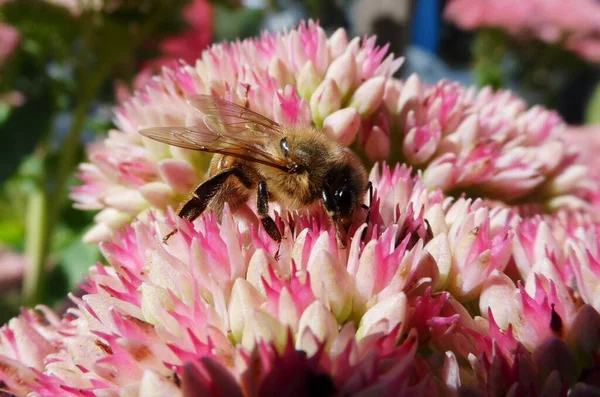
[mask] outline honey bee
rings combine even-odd
[[[159,127],[140,130],[142,135],[160,142],[192,150],[214,153],[208,172],[207,179],[192,192],[190,199],[181,206],[178,215],[192,222],[206,210],[212,210],[220,220],[226,202],[233,211],[247,202],[252,193],[256,192],[257,212],[266,231],[273,240],[281,242],[281,232],[269,214],[269,201],[277,201],[291,209],[303,209],[322,204],[336,229],[338,239],[342,244],[356,209],[360,207],[367,209],[367,220],[370,208],[363,203],[366,191],[372,192],[372,187],[368,181],[366,171],[357,156],[316,128],[281,125],[249,109],[247,102],[245,107],[208,95],[195,95],[187,98],[190,105],[202,113],[202,122],[198,125],[186,127]],[[162,239],[165,243],[178,229],[174,229]]]

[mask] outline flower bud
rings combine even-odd
[[[327,79],[321,83],[310,99],[310,106],[314,123],[318,126],[322,126],[325,118],[330,114],[340,109],[341,103],[341,96],[337,85],[335,81],[331,79]]]
[[[423,182],[428,189],[435,189],[439,188],[443,191],[447,190],[451,186],[454,181],[453,180],[455,156],[449,153],[439,158],[429,165],[423,174]]]
[[[112,192],[107,195],[104,200],[107,205],[126,213],[134,215],[140,212],[144,209],[147,208],[149,203],[145,200],[139,191],[131,190],[124,190],[122,191]]]
[[[517,296],[517,290],[512,280],[505,274],[495,269],[485,281],[482,287],[479,303],[480,312],[483,317],[487,318],[489,309],[491,309],[495,322],[500,328],[505,330],[513,320],[515,314],[521,311]]]
[[[345,267],[340,264],[341,263],[324,249],[319,251],[314,251],[309,260],[307,269],[311,278],[311,285],[314,295],[319,299],[328,303],[331,308],[333,314],[338,321],[342,323],[347,319],[351,312],[352,308],[352,290],[353,284]],[[323,237],[328,238],[327,233],[323,233]]]
[[[387,80],[385,84],[384,97],[383,101],[387,109],[391,114],[396,115],[398,111],[398,103],[400,95],[402,91],[403,85],[401,81],[393,78]]]
[[[389,334],[398,324],[402,323],[403,327],[408,322],[407,301],[406,295],[402,292],[388,297],[380,301],[368,310],[361,319],[359,327],[357,331],[357,337],[360,338],[377,333]]]
[[[446,233],[442,233],[437,235],[425,246],[425,250],[434,258],[438,268],[439,276],[439,286],[444,287],[450,274],[452,262],[452,253],[449,246]]]
[[[338,28],[330,37],[328,41],[328,45],[329,49],[330,59],[335,59],[341,56],[344,52],[348,46],[349,41],[345,28]]]
[[[586,175],[588,171],[587,167],[583,165],[574,165],[565,169],[551,180],[547,188],[547,193],[553,196],[557,196],[563,194],[573,193],[579,186],[581,182],[586,180]]]
[[[423,91],[422,83],[419,78],[416,74],[412,74],[405,82],[400,93],[397,105],[396,113],[400,114],[402,117],[406,115],[408,111],[413,109],[416,105],[420,99]]]
[[[380,161],[384,160],[389,156],[391,149],[391,142],[390,137],[383,129],[378,126],[374,126],[368,135],[366,142],[364,146],[365,152],[368,158],[373,161]]]
[[[379,76],[370,79],[363,83],[354,93],[350,102],[350,106],[356,108],[363,119],[368,117],[379,107],[383,100],[386,78]]]
[[[162,160],[158,165],[159,176],[175,191],[182,194],[187,194],[198,185],[199,179],[191,165],[187,162],[182,160],[169,159],[165,160]]]
[[[257,309],[248,314],[244,327],[241,342],[242,346],[249,350],[253,349],[257,342],[262,341],[274,343],[276,347],[280,350],[285,346],[287,335],[286,329],[276,318],[262,310]]]
[[[269,76],[273,78],[283,87],[294,84],[294,78],[292,74],[285,65],[278,57],[274,57],[269,64],[268,69]]]
[[[323,80],[323,79],[317,72],[312,62],[308,60],[301,69],[297,78],[296,86],[298,93],[300,97],[309,100],[311,97]]]
[[[356,138],[360,125],[360,117],[357,110],[353,108],[344,108],[329,115],[323,122],[323,129],[329,136],[339,141],[344,146],[348,146],[352,144]]]
[[[175,195],[173,191],[170,186],[162,182],[152,182],[144,185],[139,188],[140,193],[145,200],[153,206],[159,208],[164,208],[173,203],[175,199]],[[121,224],[125,223],[127,221],[125,219]],[[123,216],[119,217],[123,219]],[[97,223],[99,221],[96,219]]]
[[[106,224],[102,223],[98,223],[88,230],[82,237],[82,241],[87,244],[93,244],[101,242],[107,240],[112,234],[113,230]]]
[[[297,349],[306,351],[309,356],[315,353],[318,346],[316,342],[324,342],[327,349],[338,333],[338,323],[330,311],[318,300],[316,300],[304,310],[299,322],[298,335],[296,345]]]
[[[174,305],[172,300],[164,288],[147,284],[142,284],[140,288],[141,296],[141,308],[145,321],[151,324],[156,325],[160,324],[164,325],[164,321],[166,316],[166,311],[174,309]]]
[[[231,293],[228,306],[229,322],[233,338],[239,343],[242,339],[242,335],[246,320],[254,310],[258,308],[264,300],[263,296],[247,281],[241,278],[235,280]]]
[[[337,83],[342,99],[345,99],[352,91],[357,81],[357,69],[355,57],[350,54],[346,53],[332,62],[327,71],[325,78],[333,79]]]
[[[417,126],[411,128],[406,134],[403,145],[403,151],[410,164],[420,165],[428,161],[436,152],[441,134],[439,123],[434,120],[429,125]]]

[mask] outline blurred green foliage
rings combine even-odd
[[[102,138],[111,126],[110,120],[97,118],[98,110],[110,108],[115,102],[115,85],[117,81],[130,83],[145,63],[161,56],[160,43],[163,38],[182,33],[187,26],[181,10],[193,0],[103,0],[99,9],[84,9],[79,13],[49,2],[38,0],[11,0],[0,5],[0,21],[19,30],[20,41],[16,50],[0,68],[0,155],[2,159],[0,170],[0,245],[29,255],[30,262],[24,285],[35,285],[34,291],[14,289],[0,294],[0,324],[16,314],[20,305],[42,303],[53,306],[60,304],[69,292],[75,290],[91,266],[102,259],[97,246],[84,244],[81,237],[92,223],[94,214],[73,209],[67,197],[68,191],[77,181],[73,175],[76,165],[85,160],[84,141]],[[265,10],[244,8],[238,0],[213,0],[213,36],[216,41],[242,38],[258,34],[265,14]],[[26,100],[21,106],[12,106],[2,100],[2,93],[19,92]],[[42,271],[38,274],[29,270],[37,267]]]
[[[600,83],[598,83],[590,100],[586,113],[586,122],[589,124],[600,124]]]
[[[111,124],[104,121],[98,121],[91,117],[95,108],[114,105],[114,85],[117,80],[130,81],[144,62],[161,54],[156,44],[163,38],[185,27],[181,14],[182,7],[188,3],[184,0],[106,1],[101,9],[86,9],[75,15],[63,7],[39,0],[19,0],[6,2],[0,8],[0,21],[18,29],[21,43],[0,70],[0,93],[19,92],[26,99],[23,105],[12,107],[7,103],[0,103],[0,154],[2,161],[0,173],[0,244],[21,253],[30,249],[33,258],[40,258],[41,264],[30,263],[30,267],[38,265],[42,267],[39,278],[32,281],[37,290],[20,298],[12,292],[0,297],[0,322],[13,315],[21,304],[43,303],[52,305],[64,299],[68,291],[74,290],[90,266],[100,259],[98,247],[81,242],[82,233],[92,224],[93,214],[74,210],[67,198],[67,192],[76,180],[72,177],[75,166],[84,159],[83,136],[104,135]],[[29,202],[41,194],[45,197],[39,223],[27,224],[26,219],[32,215]]]
[[[259,9],[252,9],[240,7],[231,7],[224,4],[215,4],[215,10],[214,23],[216,28],[215,35],[216,41],[227,40],[233,40],[239,37],[247,37],[255,35],[258,33],[263,16],[263,10]]]
[[[552,45],[539,40],[516,38],[501,29],[489,28],[482,28],[477,33],[473,42],[472,49],[476,79],[479,86],[489,85],[495,89],[507,87],[509,83],[515,84],[523,93],[548,107],[555,107],[561,91],[570,78],[586,68],[587,64],[575,54],[566,50],[560,45]]]

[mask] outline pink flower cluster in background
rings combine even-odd
[[[447,5],[444,14],[447,19],[465,30],[472,30],[482,27],[494,27],[502,29],[519,38],[535,38],[551,44],[555,44],[575,53],[584,59],[596,63],[600,62],[600,4],[595,0],[573,0],[569,1],[557,0],[450,0]]]
[[[78,208],[100,210],[87,239],[98,242],[110,266],[93,265],[85,284],[86,293],[62,319],[45,306],[26,310],[0,330],[0,389],[18,395],[167,395],[248,396],[289,395],[400,396],[467,395],[483,396],[530,395],[580,396],[600,393],[600,234],[593,157],[565,135],[565,125],[555,113],[539,107],[530,108],[510,92],[468,89],[446,80],[428,88],[415,75],[403,82],[391,76],[401,63],[372,40],[349,39],[342,29],[328,38],[318,25],[310,22],[288,32],[210,47],[193,66],[183,63],[164,71],[115,111],[116,129],[89,149],[90,161],[79,168],[83,184],[71,192]],[[211,93],[241,104],[248,98],[251,108],[281,123],[314,126],[375,162],[368,176],[374,187],[370,221],[358,213],[351,225],[345,248],[339,245],[324,210],[290,212],[274,203],[272,213],[284,237],[280,246],[264,232],[252,202],[233,214],[227,207],[221,223],[209,212],[191,224],[175,216],[172,208],[202,179],[207,157],[144,139],[137,132],[143,127],[194,125],[200,116],[185,100],[186,94]],[[175,226],[180,230],[165,245],[161,238]],[[378,161],[386,159],[401,160],[390,165]]]
[[[20,41],[20,33],[13,27],[6,24],[0,23],[0,68],[15,51]],[[22,93],[15,91],[0,93],[0,104],[6,104],[10,106],[18,106],[22,104],[24,100]]]
[[[0,23],[0,65],[2,65],[6,60],[15,50],[20,40],[20,35],[16,29],[9,25]]]
[[[191,0],[183,9],[181,14],[182,18],[187,25],[180,34],[165,38],[158,45],[157,50],[160,54],[159,58],[144,62],[131,85],[132,91],[122,82],[116,84],[116,96],[119,101],[124,102],[130,99],[133,91],[143,89],[155,73],[158,73],[163,66],[174,66],[181,60],[191,64],[201,55],[202,51],[213,42],[213,7],[209,0]],[[150,46],[156,46],[153,39]]]

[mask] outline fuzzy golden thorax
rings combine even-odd
[[[301,208],[313,205],[321,199],[323,187],[327,184],[333,192],[338,191],[345,185],[347,190],[353,193],[351,199],[357,202],[361,200],[366,187],[366,173],[360,162],[353,153],[344,149],[340,144],[330,138],[322,131],[311,128],[292,128],[284,130],[285,144],[276,141],[268,149],[273,155],[279,157],[284,156],[290,170],[288,172],[257,164],[256,168],[258,173],[266,182],[272,196],[271,200],[280,201],[290,207]]]

